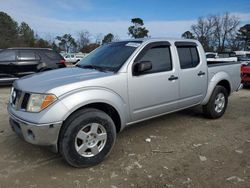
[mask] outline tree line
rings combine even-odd
[[[27,23],[21,21],[20,25],[6,13],[0,11],[0,48],[17,47],[34,47],[51,48],[57,51],[74,52],[79,52],[88,53],[103,44],[115,41],[119,41],[119,36],[110,33],[103,35],[100,33],[94,36],[88,30],[82,30],[78,32],[74,38],[69,32],[60,36],[53,37],[50,35],[44,38],[40,37],[30,27]],[[206,51],[210,51],[223,52],[227,50],[250,50],[250,24],[247,24],[239,28],[240,22],[239,18],[228,13],[223,14],[225,15],[213,15],[198,18],[197,23],[192,25],[189,31],[184,32],[182,35],[183,38],[192,39],[196,39],[200,41]],[[149,37],[149,30],[144,25],[144,21],[140,18],[131,18],[131,26],[128,27],[128,35],[132,38],[142,38]]]
[[[240,22],[239,18],[229,13],[225,13],[224,15],[211,15],[206,17],[202,17],[198,18],[197,23],[192,25],[189,32],[188,30],[182,34],[182,38],[191,39],[196,39],[200,41],[203,46],[205,51],[223,52],[227,51],[246,50],[250,50],[250,23],[240,27]]]
[[[53,37],[50,35],[45,39],[41,37],[37,34],[30,27],[27,23],[23,22],[22,21],[20,25],[5,12],[0,12],[0,49],[12,47],[32,47],[51,48],[57,51],[76,52],[80,51],[84,53],[88,53],[96,48],[102,44],[107,43],[114,41],[119,41],[119,36],[109,33],[104,36],[100,33],[93,37],[89,31],[85,30],[79,31],[74,38],[71,34],[67,33],[60,36]],[[132,25],[128,29],[128,33],[131,37],[136,38],[141,38],[148,37],[148,30],[143,26],[144,24],[142,19],[138,18],[133,18],[131,21]]]

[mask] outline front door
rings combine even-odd
[[[137,121],[146,118],[158,115],[172,111],[178,108],[179,89],[179,85],[178,74],[175,67],[172,61],[172,57],[170,48],[170,44],[167,42],[155,42],[149,44],[140,52],[135,61],[130,72],[128,80],[129,98],[130,109],[132,121]],[[152,69],[136,75],[133,73],[133,69],[134,65],[144,61],[148,61],[152,63]]]

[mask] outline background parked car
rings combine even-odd
[[[66,67],[64,58],[58,53],[52,50],[53,49],[41,48],[8,48],[10,49],[5,49],[0,51],[0,84],[7,84],[11,83],[15,80],[23,76],[38,72],[40,72],[54,69]]]
[[[234,52],[236,56],[238,59],[238,61],[242,63],[243,64],[245,64],[250,63],[250,51],[236,51]]]
[[[80,54],[68,54],[64,56],[65,61],[68,63],[76,64],[78,62],[85,57],[86,57],[87,54],[82,53]]]
[[[236,58],[235,53],[221,53],[217,54],[219,53],[210,52],[206,52],[206,58],[208,62],[212,63],[212,62],[216,63],[217,62],[237,62],[237,56]]]
[[[241,67],[241,74],[242,82],[244,86],[249,86],[250,84],[250,63],[246,63],[248,64],[243,64]]]

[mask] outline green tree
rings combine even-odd
[[[114,39],[114,35],[111,33],[107,33],[109,34],[105,35],[102,41],[102,44],[109,43],[113,41]]]
[[[23,22],[22,22],[19,27],[18,29],[19,31],[19,39],[22,46],[26,46],[33,47],[35,43],[35,39],[34,32],[29,26],[27,23]]]
[[[62,36],[57,36],[56,39],[59,40],[59,47],[66,51],[67,52],[71,51],[75,51],[77,45],[75,39],[69,34],[65,34]]]
[[[132,21],[131,22],[133,25],[128,28],[128,32],[129,30],[128,34],[132,36],[134,38],[141,38],[148,37],[148,35],[149,31],[144,27],[143,28],[144,23],[142,19],[140,18],[134,18],[130,20]]]
[[[237,38],[243,50],[250,50],[250,24],[247,24],[245,25],[239,29],[238,33],[237,34]]]
[[[181,37],[185,39],[195,39],[195,37],[192,32],[188,31],[187,31],[183,33]]]
[[[55,51],[60,52],[61,51],[59,47],[58,47],[55,42],[54,40],[51,46],[51,48]]]
[[[45,48],[50,48],[51,46],[48,41],[45,40],[41,38],[37,40],[36,41],[34,46],[36,47]]]
[[[16,22],[7,14],[3,12],[0,12],[0,48],[3,48],[12,47],[16,45],[16,41],[18,37],[18,26],[17,22]]]
[[[81,49],[81,52],[85,53],[89,53],[99,47],[100,45],[96,43],[91,43],[87,45]]]

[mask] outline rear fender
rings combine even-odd
[[[211,96],[213,91],[214,91],[214,89],[218,84],[221,81],[225,80],[229,82],[230,86],[231,89],[232,87],[232,85],[231,84],[229,75],[225,72],[221,72],[217,73],[213,76],[209,82],[207,93],[202,103],[202,105],[203,105],[207,104]]]

